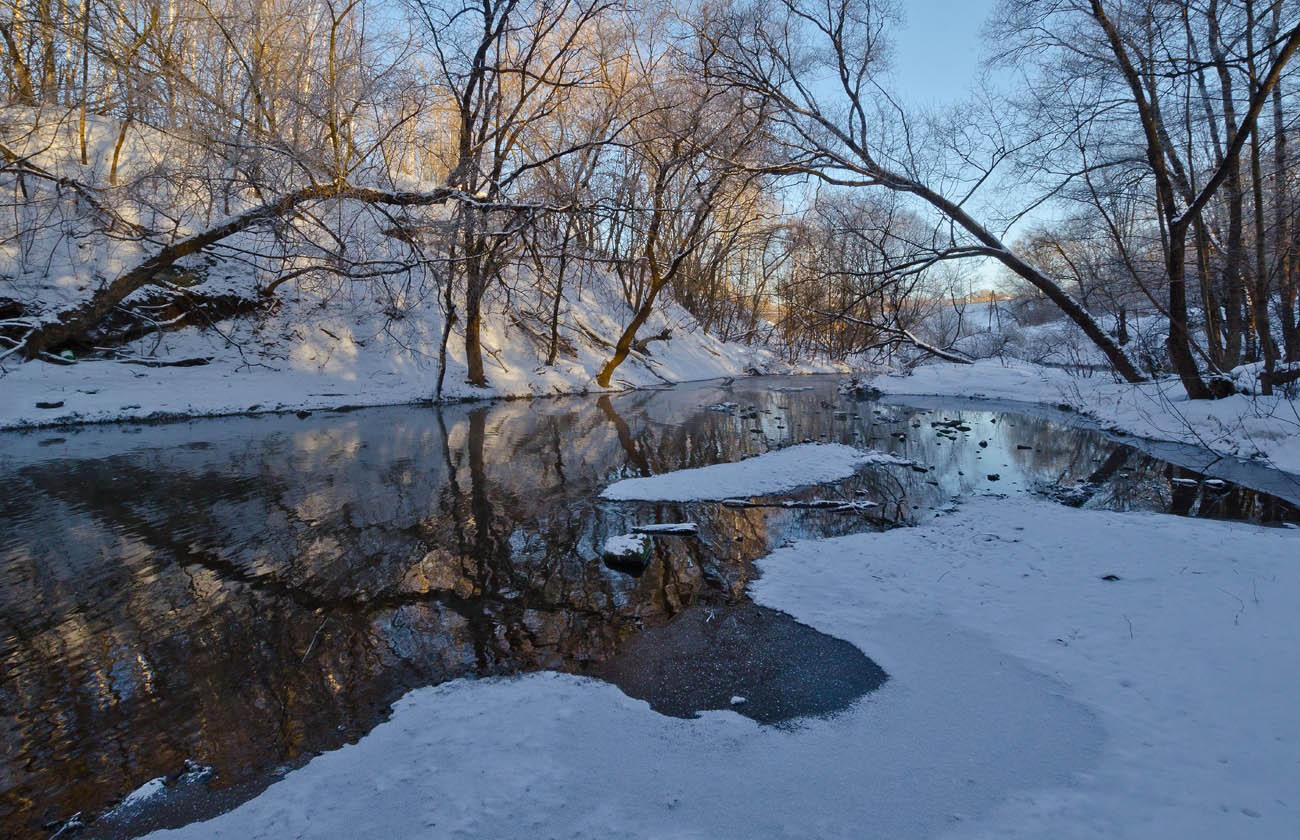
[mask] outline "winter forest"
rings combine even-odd
[[[980,92],[951,113],[908,112],[882,82],[901,9],[878,2],[700,4],[536,3],[37,3],[4,7],[4,353],[20,359],[115,351],[142,334],[276,309],[342,306],[370,313],[384,332],[406,317],[436,323],[439,372],[453,340],[470,384],[485,387],[484,320],[503,321],[536,344],[543,365],[554,366],[581,340],[607,351],[594,381],[607,388],[630,354],[648,354],[673,331],[648,327],[654,314],[679,306],[700,332],[798,360],[887,362],[924,354],[960,361],[1007,353],[1036,362],[1047,350],[960,316],[980,284],[969,264],[994,262],[1015,324],[1068,321],[1079,358],[1098,359],[1132,382],[1174,371],[1192,398],[1231,393],[1233,370],[1263,363],[1255,387],[1267,395],[1300,357],[1295,214],[1298,154],[1289,154],[1297,23],[1286,3],[1001,3],[988,25],[989,61],[1021,80],[1008,93]],[[617,308],[617,329],[593,328],[573,312],[589,289]]]
[[[1300,835],[1296,733],[1300,485],[1300,0],[0,0],[0,721],[0,834],[17,837],[977,837],[1281,838]]]

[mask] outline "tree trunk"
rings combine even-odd
[[[1229,216],[1226,246],[1226,255],[1221,281],[1225,299],[1227,336],[1224,368],[1229,369],[1241,364],[1244,326],[1243,309],[1244,301],[1241,275],[1243,214],[1239,163],[1229,163],[1229,172],[1225,187]]]
[[[546,365],[551,367],[556,364],[558,354],[559,330],[558,324],[563,296],[563,285],[567,264],[567,241],[564,250],[560,256],[551,314],[549,344]]]
[[[1167,341],[1167,348],[1172,366],[1180,379],[1190,399],[1208,399],[1213,395],[1200,376],[1195,359],[1191,351],[1190,337],[1187,325],[1187,310],[1185,280],[1185,250],[1186,228],[1182,225],[1173,225],[1170,230],[1167,269],[1169,280],[1169,333]]]
[[[598,386],[602,388],[609,388],[614,372],[630,353],[638,330],[648,319],[652,312],[654,300],[658,291],[658,287],[652,287],[651,291],[647,294],[636,311],[632,319],[622,333],[615,346],[614,354],[601,370],[596,379]]]
[[[1244,195],[1239,154],[1226,154],[1218,164],[1227,166],[1224,188],[1228,212],[1228,228],[1225,246],[1226,252],[1222,278],[1226,311],[1227,340],[1225,362],[1220,366],[1227,370],[1241,364],[1246,304],[1242,268],[1244,260],[1243,233],[1243,211]],[[1229,137],[1237,128],[1233,85],[1219,31],[1217,0],[1212,0],[1206,13],[1208,26],[1209,44],[1215,68],[1219,77],[1224,126]]]
[[[1210,259],[1210,243],[1203,219],[1198,218],[1194,223],[1193,230],[1202,303],[1206,325],[1207,352],[1214,364],[1223,370],[1232,366],[1227,363],[1226,337],[1221,306],[1212,271]]]
[[[80,157],[82,166],[89,165],[86,131],[87,104],[89,98],[88,83],[90,0],[84,0],[83,5],[82,37],[81,50],[81,96],[79,126],[80,148]]]
[[[1287,166],[1286,127],[1283,114],[1282,84],[1279,79],[1272,92],[1272,114],[1274,138],[1274,149],[1272,197],[1274,213],[1273,248],[1277,265],[1277,274],[1280,297],[1280,322],[1285,360],[1289,362],[1300,361],[1300,333],[1296,322],[1297,281],[1292,253],[1290,199]],[[1271,42],[1275,41],[1280,28],[1281,3],[1273,7],[1270,37]],[[1269,52],[1270,64],[1276,60],[1276,48],[1270,45]]]
[[[27,66],[24,62],[22,54],[12,32],[12,20],[4,24],[0,24],[0,36],[4,41],[9,53],[12,71],[13,97],[14,104],[25,105],[33,105],[37,102],[30,72]]]
[[[478,387],[487,387],[488,383],[484,372],[480,331],[481,331],[481,289],[467,291],[465,314],[465,344],[467,371],[467,382]]]
[[[1269,308],[1271,293],[1266,255],[1266,228],[1263,201],[1261,153],[1257,129],[1251,133],[1251,167],[1253,182],[1255,233],[1255,258],[1253,303],[1255,326],[1259,341],[1259,347],[1268,376],[1262,378],[1264,395],[1271,395],[1272,391],[1270,377],[1276,366],[1276,353],[1271,331]]]
[[[464,342],[467,368],[467,382],[477,387],[488,387],[483,365],[481,341],[481,305],[487,281],[487,258],[483,236],[478,230],[478,209],[466,207],[462,209],[462,240],[465,280]]]

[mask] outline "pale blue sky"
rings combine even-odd
[[[890,94],[918,107],[949,105],[965,97],[980,72],[979,64],[985,53],[981,31],[998,0],[903,0],[906,23],[895,31],[894,79],[889,87]],[[971,261],[975,284],[982,287],[998,287],[1006,272],[991,260]]]
[[[979,32],[995,5],[995,0],[904,0],[905,25],[896,31],[895,74],[894,93],[917,105],[945,104],[963,96],[977,72],[983,46]]]

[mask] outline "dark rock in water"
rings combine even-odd
[[[1097,487],[1089,482],[1084,482],[1077,485],[1071,486],[1058,484],[1047,487],[1045,495],[1058,503],[1071,507],[1081,507],[1091,499]]]
[[[883,396],[883,392],[879,389],[864,383],[854,378],[853,380],[845,381],[840,384],[837,389],[839,394],[849,396],[861,400],[875,400]]]
[[[601,550],[602,559],[607,567],[637,577],[641,575],[649,565],[651,550],[651,542],[648,535],[639,533],[610,536],[605,542]]]
[[[1100,578],[1101,580],[1110,582],[1119,581],[1120,577],[1116,575],[1112,574],[1101,575]]]
[[[703,710],[731,709],[764,724],[777,724],[805,716],[831,714],[844,710],[864,694],[881,686],[889,676],[852,644],[817,631],[781,612],[751,604],[731,607],[692,607],[668,623],[635,636],[614,658],[598,664],[590,674],[613,683],[630,696],[648,701],[653,709],[665,715],[690,718]],[[733,697],[745,697],[744,704],[732,704]]]
[[[312,412],[304,410],[296,411],[296,416],[300,419],[305,419],[311,416]]]
[[[986,476],[988,481],[996,481],[1000,480],[1000,474],[993,473],[995,474],[989,474]]]
[[[987,440],[982,440],[978,442],[979,447],[983,448],[987,448],[988,444]]]
[[[64,401],[50,402],[39,401],[35,403],[35,407],[41,409],[56,409],[64,406]]]
[[[1034,448],[1029,445],[1020,444],[1016,446],[1018,450],[1031,450]]]

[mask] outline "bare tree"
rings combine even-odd
[[[501,202],[524,173],[543,164],[527,156],[521,147],[542,121],[550,119],[568,88],[590,82],[582,63],[584,33],[600,15],[614,6],[612,0],[559,0],[536,2],[517,0],[473,0],[467,3],[412,0],[411,9],[428,34],[438,84],[449,98],[456,118],[454,164],[447,178],[449,184],[491,205]],[[517,218],[495,216],[470,201],[458,206],[458,232],[450,260],[464,283],[464,330],[468,382],[486,387],[480,333],[484,298],[507,258],[507,250],[519,244],[510,232],[519,223]],[[546,158],[554,159],[600,142],[601,138],[587,138],[572,148],[557,149]]]
[[[723,219],[723,208],[742,202],[762,176],[744,162],[750,161],[766,115],[764,108],[750,109],[730,91],[715,91],[690,71],[712,58],[707,42],[690,42],[705,52],[685,55],[666,53],[652,44],[646,47],[641,74],[646,83],[638,117],[630,128],[622,157],[621,199],[611,228],[615,271],[620,278],[632,315],[613,347],[613,354],[595,378],[599,387],[609,387],[615,371],[638,344],[638,332],[653,313],[660,293],[670,286],[709,237],[726,236],[728,232],[710,224]]]
[[[889,2],[845,0],[817,4],[800,0],[759,0],[736,5],[711,17],[701,27],[702,36],[713,42],[718,58],[710,65],[714,80],[770,103],[776,112],[773,138],[783,150],[784,159],[770,165],[766,171],[790,175],[808,175],[831,185],[884,188],[916,197],[939,214],[952,233],[948,246],[934,256],[938,260],[974,257],[993,257],[1046,294],[1101,349],[1118,373],[1133,382],[1144,378],[1126,354],[1074,298],[974,217],[967,206],[973,192],[991,177],[993,169],[1008,157],[1006,148],[995,149],[966,182],[950,176],[951,194],[943,187],[942,161],[920,157],[906,115],[882,91],[876,79],[887,58],[887,33],[896,13]],[[974,149],[964,149],[962,164],[974,164]]]
[[[1058,132],[1091,139],[1091,145],[1080,142],[1066,178],[1088,180],[1108,168],[1128,170],[1135,159],[1143,163],[1137,182],[1150,198],[1152,221],[1159,225],[1162,245],[1169,360],[1193,399],[1227,393],[1226,379],[1215,379],[1213,392],[1201,375],[1196,356],[1200,352],[1212,372],[1240,363],[1243,339],[1268,330],[1266,320],[1248,311],[1245,276],[1251,267],[1246,256],[1247,233],[1243,226],[1247,191],[1240,158],[1300,41],[1300,21],[1284,28],[1253,12],[1253,2],[1243,7],[1211,0],[1205,4],[1159,0],[1123,4],[1089,0],[1047,3],[1040,0],[1005,0],[998,14],[999,28],[995,30],[1007,57],[1037,64],[1046,74],[1038,88],[1043,107],[1038,113],[1064,112]],[[1188,265],[1194,265],[1199,273],[1208,351],[1202,351],[1193,340],[1187,290]],[[1268,45],[1248,46],[1257,36]]]

